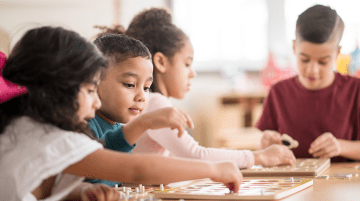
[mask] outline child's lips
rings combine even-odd
[[[130,111],[136,114],[139,114],[141,111],[141,109],[137,108],[129,108]]]
[[[308,77],[308,80],[312,82],[316,81],[316,78],[312,77]]]

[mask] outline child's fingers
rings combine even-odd
[[[319,150],[319,151],[314,153],[313,156],[314,157],[316,158],[319,157],[323,156],[327,154],[327,151],[324,149],[323,149]]]
[[[184,126],[180,124],[176,126],[176,129],[179,131],[178,136],[179,137],[181,137],[183,134],[185,130]]]
[[[113,189],[108,187],[109,186],[101,185],[100,187],[103,192],[103,194],[105,198],[106,201],[115,201],[119,199],[120,197],[120,193]]]
[[[89,188],[85,190],[85,192],[82,197],[82,200],[87,201],[97,200],[98,201],[105,201],[105,196],[102,190],[98,188],[94,187],[93,188]]]
[[[179,110],[184,116],[186,119],[185,119],[188,126],[192,129],[194,128],[194,124],[190,116],[186,113],[180,110]]]
[[[333,136],[331,133],[325,133],[321,135],[312,142],[310,146],[309,153],[312,154],[317,152],[324,148],[324,147],[328,145],[328,142],[332,140]]]
[[[318,146],[333,138],[336,138],[331,134],[333,133],[327,132],[325,133],[324,133],[318,137],[311,143],[311,147],[316,146]]]

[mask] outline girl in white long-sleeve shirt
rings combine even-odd
[[[183,99],[190,86],[190,79],[197,76],[191,65],[193,60],[194,52],[191,42],[184,32],[173,24],[171,15],[164,9],[153,8],[144,11],[135,16],[127,29],[126,34],[143,42],[149,49],[151,53],[154,66],[154,79],[148,105],[145,110],[144,113],[166,107],[172,106],[168,98],[171,97],[179,99]],[[293,154],[289,149],[282,145],[273,146],[261,151],[256,152],[252,152],[248,150],[230,150],[202,147],[186,132],[181,138],[177,138],[177,130],[166,129],[149,130],[141,137],[137,143],[137,147],[132,151],[135,153],[149,153],[167,155],[170,153],[178,157],[201,159],[209,161],[215,161],[230,160],[235,162],[239,168],[246,168],[255,165],[271,166],[285,164],[295,164],[295,158]]]

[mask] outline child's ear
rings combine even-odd
[[[337,55],[335,56],[339,56],[339,55],[341,51],[342,46],[339,46],[337,51]]]
[[[293,52],[295,55],[296,44],[296,40],[293,40]]]
[[[154,68],[157,69],[160,73],[164,73],[166,70],[166,64],[165,66],[166,59],[165,55],[164,55],[160,52],[156,52],[153,57]]]

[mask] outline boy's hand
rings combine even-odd
[[[142,115],[142,117],[146,123],[148,129],[158,129],[162,128],[169,127],[172,129],[177,129],[179,132],[177,137],[181,137],[185,130],[187,125],[192,129],[194,128],[194,124],[193,124],[192,120],[188,114],[172,107],[166,107],[168,108],[164,108],[151,112]]]
[[[84,201],[116,201],[120,200],[120,193],[114,189],[102,184],[95,184],[90,187],[87,187],[82,190],[81,195],[81,200]]]
[[[265,167],[267,166],[271,166],[284,165],[288,164],[293,166],[296,162],[296,159],[293,153],[290,149],[284,145],[282,145],[274,144],[262,150],[254,152],[254,157],[255,165],[261,165]]]
[[[273,144],[282,144],[281,139],[281,134],[276,131],[270,130],[265,130],[264,132],[263,130],[263,135],[260,142],[258,149],[261,150],[266,148]]]
[[[243,178],[242,174],[237,166],[234,162],[221,162],[217,163],[213,163],[216,177],[210,178],[210,179],[216,182],[221,182],[225,184],[229,189],[235,193],[239,191],[241,183]]]
[[[341,152],[341,147],[339,142],[337,138],[333,136],[333,134],[329,132],[325,132],[312,142],[310,146],[309,153],[313,155],[313,157],[325,158],[329,158],[337,156],[339,156]]]

